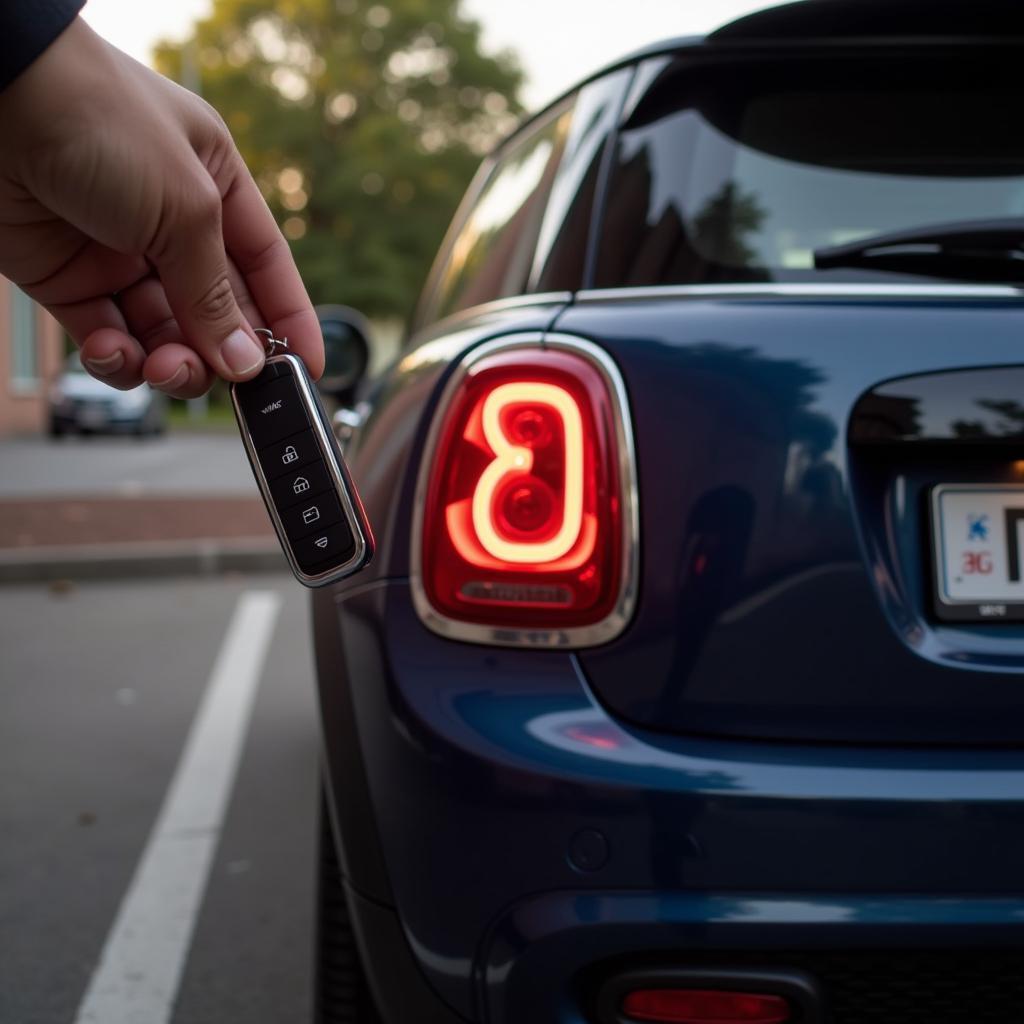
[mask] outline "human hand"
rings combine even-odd
[[[315,379],[324,371],[323,343],[318,323],[287,245],[221,119],[208,104],[104,42],[79,18],[0,95],[0,271],[50,311],[80,347],[83,363],[93,375],[123,390],[145,381],[178,398],[203,395],[216,374],[229,380],[249,379],[261,369],[265,354],[252,326],[267,326],[302,358]]]

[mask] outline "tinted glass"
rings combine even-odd
[[[587,253],[595,194],[605,148],[619,118],[623,95],[633,74],[631,68],[611,73],[589,84],[580,90],[559,170],[552,188],[537,244],[533,270],[528,285],[530,292],[575,290],[582,284]]]
[[[557,108],[503,152],[447,253],[446,260],[436,285],[436,297],[426,319],[437,319],[464,308],[525,292],[547,200],[568,134],[572,117],[571,105],[566,103]]]
[[[961,51],[939,59],[832,56],[828,59],[724,64],[702,67],[674,65],[658,79],[628,121],[620,138],[595,283],[600,287],[682,283],[892,278],[880,271],[814,270],[812,250],[884,232],[954,221],[1024,215],[1024,136],[1010,127],[1019,122],[1022,94],[1018,63],[991,52],[980,58]]]

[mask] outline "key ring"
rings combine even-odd
[[[265,352],[268,357],[275,355],[275,347],[279,346],[283,349],[288,350],[288,338],[278,339],[274,338],[272,330],[264,328],[256,328],[253,333],[266,335],[265,346]]]

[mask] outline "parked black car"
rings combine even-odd
[[[321,1022],[567,1024],[627,1022],[1004,1022],[1024,1019],[1024,607],[1019,528],[1024,512],[1024,85],[1024,19],[1018,4],[819,0],[748,16],[707,37],[656,45],[594,75],[521,128],[482,166],[440,252],[401,360],[344,417],[351,467],[377,534],[378,556],[368,572],[314,596],[314,621],[324,740],[318,1011]]]

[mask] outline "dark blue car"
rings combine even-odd
[[[369,571],[315,596],[314,617],[325,751],[318,1004],[321,1024],[623,1024],[634,1021],[1020,1024],[1024,1019],[1024,236],[1024,22],[1019,5],[820,0],[751,15],[705,38],[666,41],[595,75],[526,124],[482,166],[441,250],[401,358],[346,419],[349,459],[377,537],[378,555]]]

